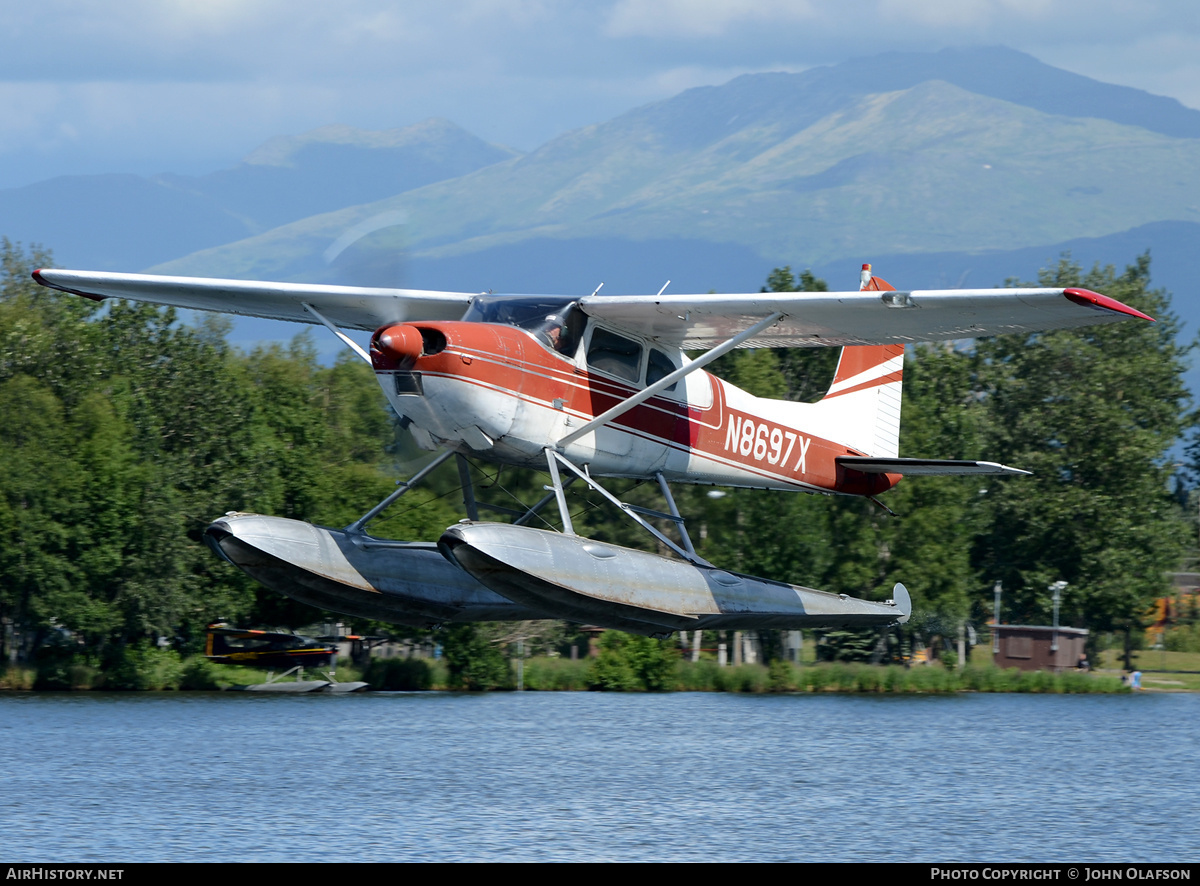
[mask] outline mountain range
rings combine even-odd
[[[343,126],[325,126],[299,136],[280,136],[267,142],[231,168],[200,176],[165,174],[149,177],[116,174],[58,177],[19,188],[0,190],[0,234],[13,239],[50,246],[61,262],[101,270],[136,271],[213,246],[238,241],[303,218],[378,199],[465,174],[517,155],[511,149],[489,144],[446,120],[433,119],[401,129],[372,133]]]
[[[743,75],[721,86],[699,87],[553,139],[528,154],[493,145],[442,119],[382,133],[333,126],[270,141],[230,168],[204,176],[74,176],[0,192],[0,235],[52,247],[59,265],[117,270],[468,290],[589,292],[604,280],[607,292],[656,291],[670,278],[672,291],[755,291],[774,266],[810,267],[836,288],[854,288],[864,260],[901,288],[1000,284],[1008,277],[1032,278],[1067,249],[1081,262],[1125,263],[1149,248],[1155,282],[1172,289],[1182,317],[1200,320],[1200,304],[1190,289],[1198,270],[1194,246],[1200,227],[1200,112],[1167,98],[1070,74],[1008,48],[988,47],[927,53],[892,53],[802,72]]]

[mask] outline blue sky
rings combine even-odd
[[[484,138],[527,150],[568,129],[595,123],[692,86],[722,83],[743,72],[807,69],[891,50],[935,50],[948,46],[1004,44],[1071,71],[1175,98],[1200,109],[1200,14],[1191,0],[642,0],[579,3],[550,0],[468,0],[413,4],[367,0],[156,0],[0,0],[0,187],[13,187],[56,175],[107,172],[204,172],[230,165],[273,135],[298,133],[330,122],[383,130],[442,115]]]

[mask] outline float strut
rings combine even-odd
[[[402,481],[397,489],[357,520],[345,527],[344,531],[351,534],[363,532],[366,524],[421,481],[430,473],[456,453],[447,451],[436,457],[433,461],[407,481]]]

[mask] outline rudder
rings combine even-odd
[[[822,401],[832,411],[830,416],[841,430],[836,437],[837,441],[873,457],[898,457],[904,344],[843,347],[832,384]],[[871,274],[871,266],[866,263],[863,267],[860,290],[865,291],[895,291],[893,286]]]

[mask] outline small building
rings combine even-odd
[[[994,663],[1001,668],[1015,667],[1022,670],[1050,670],[1058,672],[1075,668],[1084,650],[1089,631],[1085,629],[1065,627],[1008,625],[992,626],[998,637],[998,651],[994,656]]]

